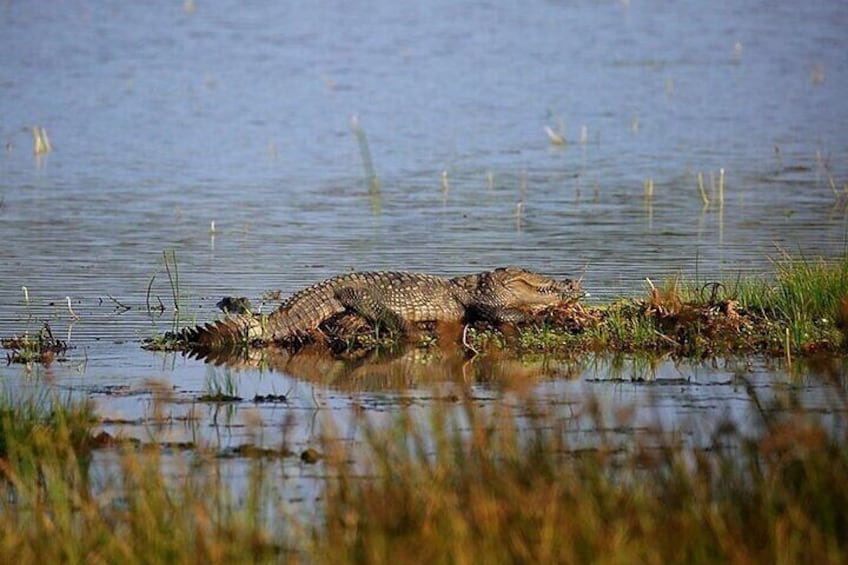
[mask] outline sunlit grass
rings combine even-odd
[[[0,498],[0,561],[5,563],[114,562],[236,562],[266,560],[283,556],[283,547],[272,540],[261,497],[272,490],[271,476],[263,471],[265,463],[261,459],[249,460],[260,472],[248,487],[245,500],[236,497],[226,479],[213,471],[214,457],[199,451],[190,459],[166,462],[159,447],[140,448],[134,443],[113,443],[109,448],[116,456],[112,465],[102,464],[94,473],[89,462],[99,439],[91,434],[94,421],[87,406],[39,399],[14,400],[4,396],[0,401],[0,479],[4,487],[4,496]]]
[[[833,264],[820,259],[809,260],[804,258],[796,259],[785,257],[775,263],[776,274],[773,280],[740,280],[729,286],[728,292],[736,296],[741,305],[789,331],[792,345],[797,348],[813,347],[818,343],[826,342],[844,345],[843,330],[848,319],[848,256]]]
[[[765,353],[777,355],[794,355],[824,351],[841,352],[848,347],[845,332],[848,327],[848,256],[836,261],[785,256],[774,262],[775,271],[772,276],[740,278],[717,282],[707,282],[674,277],[657,286],[648,279],[648,293],[644,298],[626,299],[598,306],[575,307],[553,312],[547,322],[523,329],[517,345],[522,348],[555,351],[559,349],[602,351],[668,351],[687,356],[704,356],[734,353]]]
[[[87,464],[92,452],[90,411],[71,404],[15,402],[3,399],[0,433],[5,440],[0,468],[6,494],[0,498],[0,558],[5,562],[240,562],[253,561],[384,562],[653,562],[843,562],[846,556],[848,517],[848,440],[845,429],[827,429],[810,416],[785,405],[764,415],[763,433],[737,429],[731,422],[718,422],[707,448],[686,446],[676,434],[656,430],[623,443],[603,430],[622,430],[631,425],[626,416],[607,423],[592,400],[575,408],[599,430],[599,439],[591,449],[570,445],[576,425],[527,400],[512,408],[499,404],[482,410],[472,400],[458,406],[438,404],[424,423],[402,409],[391,424],[375,425],[360,413],[361,442],[340,444],[329,435],[322,448],[322,496],[316,502],[318,521],[296,518],[279,500],[274,467],[261,457],[245,459],[247,486],[238,492],[215,468],[215,460],[201,450],[166,459],[162,449],[125,444],[106,448],[115,456],[93,476]]]
[[[325,521],[313,530],[313,551],[323,562],[531,562],[535,563],[636,562],[796,562],[805,558],[837,563],[845,558],[848,492],[842,487],[848,476],[848,453],[844,433],[835,438],[800,414],[769,425],[764,438],[748,437],[726,422],[715,429],[715,449],[688,449],[675,440],[657,436],[658,444],[635,442],[625,449],[604,440],[595,450],[573,450],[568,443],[569,426],[530,406],[539,419],[533,430],[518,430],[509,409],[488,417],[469,404],[458,419],[438,410],[426,432],[402,414],[392,429],[371,429],[368,444],[375,448],[372,471],[367,479],[356,479],[343,463],[333,463],[340,476],[327,495]]]

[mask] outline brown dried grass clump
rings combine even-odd
[[[598,309],[586,307],[578,302],[572,302],[555,306],[544,312],[544,322],[558,329],[574,334],[578,334],[583,332],[588,328],[600,323],[602,316]]]
[[[735,351],[756,349],[755,329],[757,325],[757,319],[743,309],[737,301],[731,298],[719,297],[719,284],[711,284],[701,288],[698,299],[690,300],[685,299],[675,280],[672,284],[661,290],[652,285],[648,299],[638,301],[638,314],[656,325],[658,333],[665,337],[669,343],[677,345],[677,354],[699,356]],[[709,296],[703,296],[709,287]]]

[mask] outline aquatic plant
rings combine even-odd
[[[174,249],[163,251],[163,259],[171,290],[174,306],[174,311],[180,311],[180,298],[179,273],[176,252]]]
[[[27,331],[22,334],[7,338],[0,339],[0,345],[9,351],[6,356],[7,363],[39,363],[50,364],[57,356],[61,358],[68,349],[68,344],[54,336],[49,324],[45,322],[39,331],[33,334]]]
[[[358,116],[351,117],[351,128],[356,138],[363,166],[367,188],[368,188],[372,211],[373,215],[380,215],[381,209],[380,182],[373,161],[366,133],[359,120]]]
[[[174,312],[179,312],[181,295],[179,280],[179,273],[176,252],[173,250],[163,250],[162,254],[164,267],[167,275],[172,296]],[[153,273],[148,281],[145,300],[147,311],[151,316],[154,311],[161,313],[166,309],[160,297],[157,295],[158,306],[151,306],[152,287],[156,277],[156,273]],[[211,226],[214,233],[214,221]]]
[[[33,154],[37,156],[46,155],[52,151],[52,145],[47,134],[46,128],[38,126],[33,126],[31,129],[33,140]]]
[[[703,173],[699,172],[697,176],[698,182],[698,186],[703,205],[705,209],[709,206],[710,200],[705,191],[703,177]]]
[[[545,124],[544,130],[551,144],[559,146],[564,146],[566,143],[563,130],[555,131],[549,126]]]
[[[202,402],[231,402],[243,400],[238,394],[238,386],[232,371],[227,368],[219,369],[213,367],[208,369],[206,378],[205,391],[198,399]]]

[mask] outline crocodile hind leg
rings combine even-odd
[[[386,305],[380,299],[378,293],[368,288],[356,287],[342,287],[335,292],[336,298],[348,309],[363,317],[377,330],[382,328],[396,334],[409,334],[413,329],[410,324],[406,322],[400,314]]]

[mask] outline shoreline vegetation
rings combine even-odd
[[[648,296],[641,298],[616,300],[610,304],[587,308],[576,304],[552,312],[548,323],[526,329],[518,333],[518,347],[538,350],[643,353],[670,353],[682,357],[707,357],[731,354],[763,354],[787,357],[790,362],[793,355],[844,352],[848,346],[848,254],[837,261],[797,259],[786,256],[774,262],[775,272],[772,277],[750,277],[721,282],[686,281],[681,277],[673,278],[658,286],[647,278]]]
[[[402,336],[370,326],[363,320],[348,325],[356,329],[345,334],[344,323],[332,328],[332,334],[315,338],[317,345],[327,345],[327,353],[344,358],[405,346],[422,347],[461,345],[469,355],[505,348],[515,353],[539,353],[573,356],[583,353],[608,354],[670,354],[677,357],[706,358],[719,356],[760,354],[784,357],[789,364],[793,357],[818,354],[838,354],[848,351],[848,253],[836,260],[798,258],[785,255],[773,262],[775,270],[771,276],[753,276],[717,282],[690,280],[678,275],[658,284],[646,278],[647,295],[588,305],[576,300],[541,312],[531,324],[497,326],[481,322],[443,335],[425,327],[414,336]],[[55,337],[47,322],[37,331],[0,339],[8,363],[46,363],[63,359],[69,345]],[[216,364],[229,363],[244,366],[244,361],[255,357],[256,344],[246,339],[211,352]],[[146,338],[141,347],[155,351],[180,351],[196,354],[180,337],[179,330]],[[176,312],[182,291],[168,269]],[[225,297],[219,305],[229,300],[248,302],[246,298]],[[280,348],[272,344],[265,349]]]
[[[841,415],[848,413],[848,395],[844,379],[831,382],[836,410],[832,419],[803,408],[791,389],[776,399],[760,399],[756,387],[745,387],[761,423],[744,430],[731,420],[716,419],[706,446],[690,446],[676,430],[651,429],[622,444],[616,432],[632,426],[626,411],[607,422],[597,402],[589,399],[574,408],[598,430],[598,441],[590,448],[570,444],[578,418],[561,418],[529,397],[482,408],[470,398],[432,405],[424,420],[401,405],[389,424],[376,424],[364,410],[353,414],[361,441],[343,442],[329,431],[298,459],[285,445],[278,450],[242,450],[245,484],[237,489],[217,468],[221,456],[208,446],[194,445],[181,449],[154,442],[143,444],[97,432],[100,421],[89,404],[47,392],[37,396],[0,391],[0,481],[5,489],[0,501],[0,560],[7,562],[436,562],[800,562],[844,562],[848,556],[848,430]],[[779,261],[775,278],[709,285],[673,281],[649,288],[648,298],[616,302],[598,309],[582,307],[512,336],[486,328],[476,329],[469,342],[482,348],[500,346],[500,340],[527,350],[618,348],[625,351],[671,351],[693,355],[766,353],[787,356],[819,353],[844,354],[848,306],[848,256],[833,264],[822,261]],[[314,466],[319,493],[307,518],[285,502],[279,465]]]
[[[784,357],[790,364],[794,356],[824,353],[838,354],[848,349],[848,258],[848,254],[836,261],[785,257],[774,261],[775,271],[772,276],[741,278],[719,282],[691,281],[679,276],[658,284],[646,278],[648,296],[615,300],[609,303],[585,305],[577,300],[542,312],[533,323],[495,327],[484,323],[473,324],[461,333],[452,331],[447,339],[463,345],[469,354],[481,353],[493,348],[510,350],[517,353],[536,352],[574,356],[583,353],[671,354],[678,357],[704,358],[717,356],[761,354]],[[426,329],[411,338],[368,327],[349,334],[335,333],[327,340],[331,353],[352,356],[403,344],[428,347],[445,344],[442,336]],[[254,345],[246,340],[222,351],[212,352],[216,363],[243,363]],[[145,341],[145,349],[169,351],[186,349],[176,333],[170,332]]]
[[[298,460],[260,450],[243,450],[244,484],[237,487],[218,468],[220,455],[203,446],[178,449],[156,443],[144,444],[94,433],[98,420],[88,405],[49,397],[10,400],[7,394],[0,396],[0,528],[0,560],[19,563],[68,562],[323,562],[327,563],[492,562],[580,563],[585,562],[843,562],[848,554],[848,489],[848,434],[844,425],[828,425],[792,401],[762,409],[758,430],[743,430],[731,421],[717,422],[706,447],[689,447],[673,429],[643,432],[624,444],[613,436],[628,425],[626,414],[607,422],[594,400],[576,408],[599,429],[599,441],[591,448],[569,444],[579,424],[557,417],[529,398],[511,406],[495,403],[487,410],[470,399],[452,407],[436,402],[423,423],[409,408],[400,408],[388,425],[374,423],[364,412],[354,416],[363,438],[355,443],[340,441],[330,431]],[[279,465],[313,466],[319,492],[312,511],[298,513],[285,499],[286,474]],[[848,395],[840,388],[841,413],[848,411]],[[752,403],[765,405],[751,388]],[[518,423],[530,413],[534,424]]]

